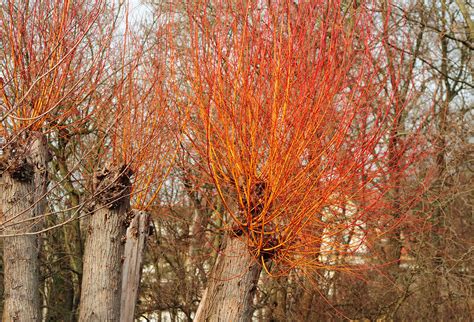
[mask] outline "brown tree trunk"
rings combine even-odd
[[[0,161],[0,166],[2,185],[1,205],[3,214],[2,223],[4,227],[4,234],[18,234],[18,236],[4,238],[4,275],[5,299],[2,321],[41,321],[39,283],[38,239],[36,235],[21,235],[22,233],[34,231],[40,228],[40,216],[44,213],[45,201],[44,197],[47,187],[47,163],[50,158],[45,137],[37,132],[28,132],[25,139],[18,138],[8,144],[3,150],[3,155]]]
[[[146,240],[149,233],[149,226],[150,216],[145,212],[137,212],[132,220],[130,225],[127,231],[124,255],[121,302],[121,321],[127,322],[134,320],[135,309],[136,305],[143,261]]]
[[[105,170],[96,175],[95,190],[95,211],[90,219],[88,228],[86,232],[86,237],[83,266],[82,287],[79,318],[80,321],[120,321],[122,266],[122,261],[124,253],[124,239],[126,231],[126,223],[130,208],[130,179],[131,173],[125,165]]]
[[[249,253],[247,245],[243,243],[240,239],[234,236],[227,236],[224,240],[223,251],[218,257],[211,275],[208,281],[208,285],[197,311],[194,321],[250,321],[253,313],[253,301],[257,286],[258,280],[261,270],[260,264],[256,262],[253,256]]]
[[[69,322],[73,322],[73,309],[74,293],[73,274],[69,264],[70,260],[69,255],[66,250],[66,244],[69,239],[65,236],[66,230],[64,226],[45,234],[49,237],[44,238],[42,244],[44,249],[48,247],[49,256],[44,258],[48,266],[49,275],[52,277],[45,282],[47,290],[44,302],[48,309],[43,313],[46,322],[52,322],[56,321]],[[58,224],[58,220],[52,220],[46,224]]]
[[[58,273],[52,275],[49,289],[46,316],[46,321],[55,321],[72,322],[77,320],[79,301],[80,301],[83,251],[83,242],[80,229],[81,220],[75,220],[47,234],[53,239],[49,243],[49,247],[53,248],[52,256],[59,257],[52,259]],[[52,219],[50,225],[56,225],[61,221],[78,215],[78,210],[80,207],[80,190],[73,184],[76,180],[72,175],[72,171],[69,169],[68,160],[72,147],[70,144],[72,137],[70,132],[64,129],[59,129],[57,134],[58,138],[56,143],[57,147],[52,149],[55,157],[51,167],[56,182],[60,183],[64,192],[65,201],[64,206],[68,209],[64,213],[64,218],[56,218]]]

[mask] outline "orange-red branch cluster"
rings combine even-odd
[[[378,223],[383,205],[381,201],[391,188],[383,177],[388,169],[381,166],[387,162],[387,131],[393,118],[390,113],[394,97],[383,92],[386,77],[380,78],[385,59],[370,3],[362,2],[357,6],[341,1],[200,1],[188,11],[191,40],[189,60],[182,63],[191,88],[187,93],[189,108],[189,139],[207,162],[207,169],[226,207],[228,228],[239,234],[243,234],[255,256],[263,261],[270,257],[284,269],[299,265],[320,263],[324,252],[322,244],[331,243],[331,252],[354,250],[354,246],[348,247],[341,238],[357,230],[358,245],[363,244],[363,230]],[[388,176],[404,169],[391,167]]]
[[[37,2],[25,2],[3,1],[0,16],[0,25],[3,57],[0,62],[1,69],[0,99],[1,135],[5,137],[13,133],[18,133],[25,129],[36,130],[47,130],[51,127],[65,127],[84,122],[90,116],[91,110],[87,100],[99,86],[104,74],[105,61],[109,53],[108,49],[111,41],[113,26],[103,21],[107,19],[105,12],[106,8],[105,3],[99,0],[87,3],[68,1],[47,1]]]
[[[170,170],[176,153],[179,124],[178,113],[171,103],[170,77],[173,67],[167,46],[169,42],[167,28],[167,21],[163,18],[158,27],[155,35],[144,39],[142,30],[136,31],[128,27],[128,10],[124,10],[126,28],[119,44],[119,54],[112,68],[117,71],[112,78],[112,91],[107,95],[97,99],[98,111],[96,115],[99,127],[107,133],[111,144],[105,144],[104,163],[126,164],[133,173],[132,203],[134,208],[141,209],[148,209],[156,199],[159,193],[163,182]]]

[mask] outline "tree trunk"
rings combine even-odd
[[[74,321],[73,316],[74,287],[73,280],[73,273],[69,264],[70,260],[70,256],[66,250],[66,245],[68,241],[65,235],[67,231],[64,226],[49,232],[43,242],[44,249],[47,244],[50,255],[44,259],[48,263],[51,278],[46,283],[48,291],[46,292],[45,301],[48,309],[44,313],[46,322],[62,321],[63,322],[70,322]],[[46,224],[58,224],[58,220],[52,220]]]
[[[44,196],[47,188],[47,163],[50,159],[45,137],[37,132],[28,132],[25,139],[18,138],[8,144],[3,150],[3,155],[0,161],[0,167],[3,189],[1,197],[1,204],[3,216],[2,224],[4,228],[3,234],[18,234],[18,236],[4,238],[4,276],[5,298],[3,316],[3,321],[41,321],[39,283],[38,239],[36,235],[20,235],[26,232],[37,231],[40,227],[41,216],[44,212],[45,202]]]
[[[122,266],[124,251],[124,239],[126,231],[126,223],[130,208],[130,181],[131,171],[125,166],[106,169],[96,175],[95,190],[95,210],[89,221],[89,225],[86,233],[80,307],[79,321],[120,321]]]
[[[59,283],[54,282],[55,276],[52,276],[53,282],[50,289],[48,307],[46,321],[55,321],[60,320],[64,322],[77,321],[78,317],[82,278],[83,241],[81,235],[81,220],[75,220],[50,233],[54,236],[60,235],[59,241],[53,241],[57,246],[51,245],[52,249],[57,248],[54,253],[59,254],[66,254],[62,258],[61,277],[57,280]],[[53,150],[55,154],[55,158],[52,166],[57,182],[61,183],[64,193],[65,206],[68,210],[64,214],[64,219],[79,215],[77,213],[80,206],[80,189],[76,188],[74,184],[76,180],[72,175],[72,171],[69,169],[68,162],[70,150],[70,133],[59,130],[57,144],[58,148]]]
[[[130,225],[127,231],[124,256],[121,303],[121,321],[127,322],[129,321],[133,321],[137,299],[144,253],[146,239],[149,233],[149,224],[150,216],[145,212],[138,212],[132,220]]]
[[[258,280],[261,270],[261,266],[248,251],[247,245],[235,236],[227,236],[224,241],[223,251],[218,257],[212,273],[208,281],[208,286],[204,294],[195,316],[195,321],[250,321],[253,313],[253,301],[257,286]]]

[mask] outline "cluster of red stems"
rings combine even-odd
[[[157,18],[156,29],[146,32],[149,42],[129,24],[127,10],[119,14],[104,1],[47,1],[6,1],[0,14],[2,49],[8,58],[1,58],[0,111],[0,133],[4,145],[30,131],[43,132],[52,142],[75,139],[82,152],[82,162],[95,169],[106,164],[125,164],[133,173],[132,207],[146,210],[159,201],[159,192],[172,168],[178,148],[186,148],[202,175],[197,181],[211,183],[226,209],[221,215],[228,233],[240,236],[254,257],[265,267],[269,259],[273,261],[272,274],[286,273],[295,268],[313,269],[329,265],[329,256],[369,256],[371,242],[392,230],[406,218],[403,209],[416,199],[394,200],[401,182],[408,179],[413,171],[411,167],[421,156],[418,134],[402,135],[398,133],[406,101],[399,99],[397,92],[399,77],[396,68],[387,68],[398,56],[387,51],[384,18],[370,1],[209,1],[190,1],[178,15],[178,2],[163,7],[163,15]]]

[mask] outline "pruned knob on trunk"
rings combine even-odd
[[[125,197],[129,196],[131,188],[131,177],[133,173],[131,169],[126,165],[105,168],[97,172],[94,179],[95,179],[94,185],[95,189],[95,201],[99,204],[105,206],[109,209],[118,209]]]
[[[0,171],[6,171],[11,175],[12,179],[22,182],[32,182],[36,166],[43,174],[46,170],[46,165],[51,159],[51,155],[48,150],[45,136],[41,133],[37,132],[27,132],[24,137],[19,136],[13,139],[9,139],[1,148],[2,152],[0,156]]]

